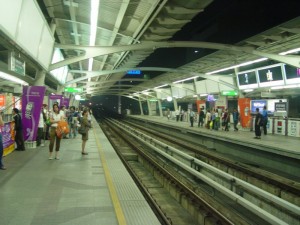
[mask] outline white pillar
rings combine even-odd
[[[158,99],[158,104],[160,117],[163,117],[162,106],[161,101],[162,100]]]
[[[143,111],[142,104],[141,100],[139,98],[139,103],[141,114],[142,115],[144,115]]]
[[[43,86],[45,85],[45,81],[46,71],[40,70],[42,71],[38,71],[36,75],[36,80],[35,78],[34,86]]]

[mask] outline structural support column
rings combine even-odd
[[[149,117],[151,114],[151,107],[150,102],[147,97],[147,101],[148,113]]]
[[[36,75],[36,80],[35,78],[34,86],[44,86],[45,82],[46,71],[40,70],[42,71],[38,71]]]
[[[118,96],[118,114],[121,114],[122,109],[121,104],[122,106],[121,100],[121,96]]]
[[[175,98],[173,98],[174,110],[174,111],[178,110],[178,108],[177,99]]]
[[[58,85],[57,88],[57,94],[62,94],[64,90],[64,87],[60,85]]]
[[[142,105],[142,103],[139,97],[139,103],[141,114],[142,115],[144,115]]]
[[[159,113],[160,117],[163,117],[162,108],[161,99],[158,99],[158,101]]]

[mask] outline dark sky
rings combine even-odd
[[[187,24],[179,31],[175,35],[171,40],[182,41],[200,41],[213,42],[227,44],[234,44],[280,24],[300,16],[300,0],[214,0],[204,11],[196,16],[191,22]],[[175,68],[201,57],[212,52],[214,50],[204,49],[200,49],[199,54],[194,54],[195,49],[173,48],[168,49],[158,49],[150,56],[139,65],[142,66],[170,67]],[[174,55],[177,57],[169,57]]]

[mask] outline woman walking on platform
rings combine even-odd
[[[82,150],[81,154],[84,155],[89,155],[87,154],[89,153],[85,152],[85,148],[87,140],[88,140],[88,136],[89,128],[91,128],[91,124],[88,119],[89,113],[88,109],[84,109],[82,114],[81,129],[85,129],[87,131],[83,134],[82,135]]]

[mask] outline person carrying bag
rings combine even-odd
[[[82,149],[81,154],[84,155],[88,155],[88,154],[85,150],[86,143],[88,139],[88,132],[90,127],[91,129],[91,125],[88,120],[88,115],[89,113],[87,109],[84,109],[82,115],[81,126],[79,127],[78,132],[79,133],[82,135]]]

